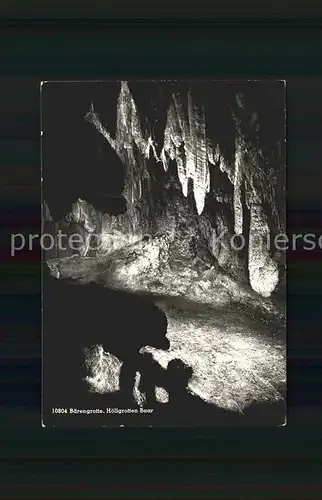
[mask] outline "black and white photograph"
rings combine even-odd
[[[286,379],[286,85],[284,80],[117,80],[111,81],[42,81],[40,87],[41,112],[42,260],[42,405],[41,426],[46,427],[80,427],[283,426],[287,425]]]

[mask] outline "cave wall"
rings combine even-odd
[[[169,266],[176,261],[199,259],[206,262],[214,261],[237,279],[249,282],[254,290],[264,296],[269,296],[285,278],[283,257],[272,248],[274,236],[285,231],[285,82],[207,83],[158,83],[159,88],[165,86],[162,103],[162,122],[157,136],[151,132],[151,120],[156,119],[159,103],[156,99],[152,115],[144,117],[138,103],[144,102],[139,84],[121,82],[116,107],[116,128],[112,133],[103,121],[100,110],[91,105],[85,118],[107,142],[121,160],[125,170],[123,194],[127,204],[127,211],[120,215],[98,214],[99,223],[95,222],[93,231],[100,234],[102,243],[99,253],[108,254],[138,242],[147,234],[156,237],[166,234]],[[230,243],[233,236],[236,243],[246,243],[241,250],[234,249]],[[88,217],[93,219],[93,207],[88,204]],[[142,104],[143,113],[149,115],[149,108]],[[271,239],[271,248],[264,244]],[[115,168],[107,164],[106,169]]]

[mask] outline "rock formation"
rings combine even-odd
[[[123,194],[127,202],[127,212],[118,216],[100,214],[101,223],[97,226],[102,241],[97,256],[120,252],[143,241],[146,234],[153,239],[136,250],[137,259],[149,248],[149,259],[169,266],[184,265],[198,262],[207,267],[218,265],[238,280],[248,281],[252,288],[262,296],[269,297],[284,278],[285,267],[283,259],[272,247],[274,236],[285,231],[284,217],[285,173],[284,109],[280,108],[275,114],[270,109],[274,101],[284,99],[284,83],[251,83],[244,93],[239,92],[238,84],[226,83],[227,97],[226,108],[216,95],[216,82],[212,83],[212,93],[206,98],[187,83],[185,92],[173,92],[168,103],[162,144],[157,144],[145,122],[131,89],[131,83],[121,82],[117,106],[116,133],[112,135],[102,121],[99,110],[92,105],[85,117],[106,140],[115,151],[125,167],[125,185]],[[208,106],[211,99],[224,109],[216,116]],[[220,134],[220,120],[229,124],[230,135]],[[256,85],[261,87],[258,96],[254,91]],[[136,269],[147,271],[143,264]],[[229,148],[224,141],[228,136]],[[107,169],[114,166],[106,164]]]

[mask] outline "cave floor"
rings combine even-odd
[[[232,304],[228,305],[220,296],[212,303],[205,303],[201,300],[195,301],[183,296],[157,296],[151,293],[151,299],[166,313],[168,320],[168,330],[167,335],[170,341],[170,349],[167,353],[147,346],[145,350],[151,352],[156,361],[165,369],[172,358],[180,358],[194,369],[189,385],[189,389],[204,400],[223,408],[242,412],[251,402],[274,402],[282,399],[286,385],[286,357],[285,334],[280,335],[283,328],[277,332],[276,322],[262,322],[245,314]],[[61,277],[69,276],[82,282],[92,281],[93,270],[98,264],[92,259],[69,258],[60,262]],[[217,295],[223,293],[222,288],[217,287]]]
[[[183,300],[170,299],[156,304],[166,312],[168,320],[168,337],[170,341],[170,351],[166,352],[150,349],[157,361],[165,368],[170,360],[174,358],[180,358],[193,368],[193,375],[189,387],[192,392],[198,395],[207,402],[215,404],[221,408],[241,411],[252,402],[271,402],[280,400],[286,382],[285,345],[281,339],[273,338],[270,329],[254,323],[240,313],[206,305],[201,308],[199,303],[196,308],[192,308],[189,300],[186,305]]]

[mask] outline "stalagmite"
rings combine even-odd
[[[249,275],[250,283],[253,289],[264,297],[269,297],[276,287],[279,280],[278,263],[270,257],[270,230],[263,212],[261,205],[253,204],[250,211],[251,212],[249,242]]]

